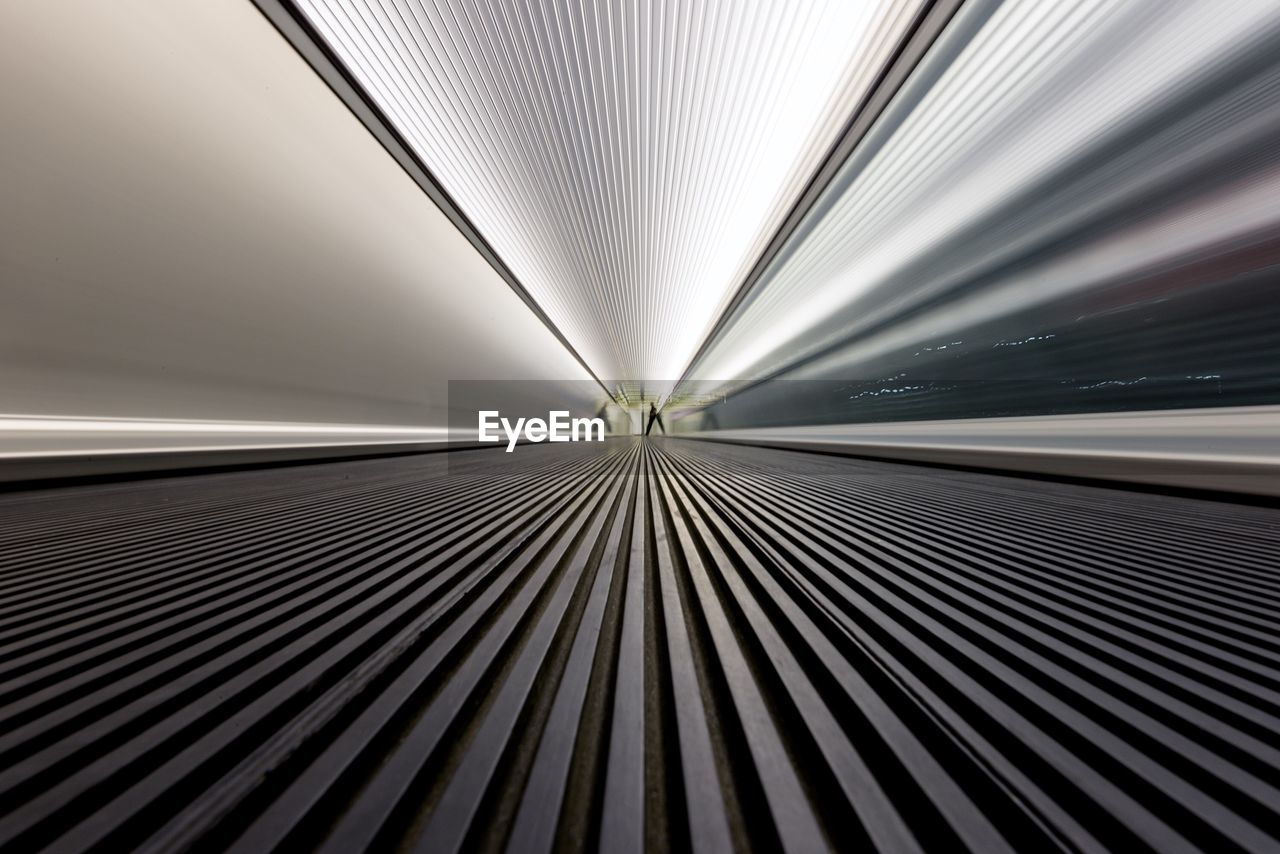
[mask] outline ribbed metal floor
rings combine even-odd
[[[1260,508],[697,442],[616,443],[602,456],[562,446],[474,452],[448,472],[442,454],[8,494],[0,497],[0,839],[9,850],[325,849],[592,848],[615,851],[747,848],[928,850],[1277,850],[1280,814],[1280,512]]]

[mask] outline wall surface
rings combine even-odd
[[[445,402],[448,380],[574,380],[573,390],[590,389],[589,376],[249,2],[159,3],[144,0],[77,4],[71,15],[62,4],[19,0],[0,5],[7,47],[0,55],[0,188],[0,416],[86,417],[44,434],[58,439],[50,450],[110,450],[117,436],[149,421],[156,447],[184,444],[165,419],[201,422],[219,445],[290,441],[289,424],[308,424],[299,441],[314,441],[316,426],[394,427],[384,439],[431,438],[447,424]],[[37,453],[29,420],[0,422],[0,452]]]

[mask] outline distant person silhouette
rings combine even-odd
[[[650,405],[648,423],[644,434],[647,438],[655,420],[665,436],[665,426],[653,402]]]

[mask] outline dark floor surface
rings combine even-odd
[[[606,453],[549,445],[158,479],[0,494],[0,848],[92,849],[415,850],[596,848],[618,851],[744,848],[930,850],[1278,850],[1280,842],[1280,510],[1166,496],[690,441],[610,442]]]

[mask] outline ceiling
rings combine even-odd
[[[670,381],[678,378],[917,14],[921,0],[753,2],[710,0],[610,4],[581,0],[530,4],[496,0],[296,0],[301,11],[590,369],[605,381]]]

